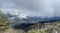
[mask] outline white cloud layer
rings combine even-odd
[[[59,13],[60,15],[60,0],[0,0],[0,8],[5,10],[3,11],[7,13],[8,12],[9,12],[16,15],[17,14],[21,16],[19,13],[21,13],[28,16],[36,16],[49,17],[56,16],[60,17]],[[12,10],[11,11],[11,9],[12,9]]]

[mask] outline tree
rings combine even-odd
[[[3,30],[7,29],[9,26],[9,21],[7,17],[1,12],[3,11],[0,11],[0,31]]]

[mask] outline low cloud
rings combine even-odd
[[[2,9],[4,10],[4,12],[8,13],[9,12],[14,14],[14,13],[18,13],[18,15],[20,15],[19,12],[25,15],[27,15],[27,16],[42,16],[42,17],[53,17],[53,16],[57,16],[58,17],[60,16],[59,14],[60,14],[60,0],[6,0],[5,2],[4,0],[1,1],[1,0],[0,0],[0,3],[1,4],[0,7]],[[13,9],[13,10],[9,10],[9,9]],[[14,13],[13,13],[14,12]]]

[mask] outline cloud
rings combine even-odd
[[[60,14],[60,0],[8,0],[8,1],[7,0],[6,1],[2,0],[2,3],[1,0],[0,0],[0,3],[1,5],[0,5],[0,8],[1,8],[6,10],[4,10],[6,13],[7,11],[14,14],[15,13],[15,14],[20,12],[21,13],[28,16],[42,16],[42,17],[53,17],[53,16],[60,16],[59,14]],[[13,9],[13,10],[9,10],[9,9]],[[15,12],[17,12],[15,13]],[[8,9],[8,10],[7,9]],[[16,9],[17,9],[17,10]],[[15,10],[16,10],[16,11]],[[14,13],[13,13],[14,12]],[[18,15],[19,15],[19,14]]]

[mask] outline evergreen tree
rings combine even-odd
[[[1,12],[3,11],[0,11],[0,30],[4,30],[8,28],[9,26],[9,21],[7,17]]]

